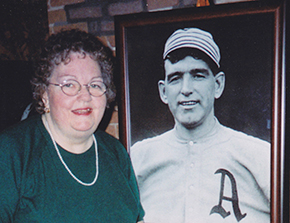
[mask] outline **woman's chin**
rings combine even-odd
[[[83,122],[82,124],[73,126],[73,129],[79,132],[88,133],[92,134],[96,129],[98,127],[96,127],[90,123],[89,125],[85,125]]]

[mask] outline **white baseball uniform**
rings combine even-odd
[[[270,223],[270,143],[231,129],[222,125],[217,120],[215,126],[210,134],[195,141],[186,141],[177,137],[175,128],[161,135],[138,142],[131,149],[131,156],[141,195],[141,202],[145,211],[145,222],[162,223],[232,223],[236,222],[245,223]]]

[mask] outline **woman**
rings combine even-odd
[[[140,203],[136,181],[130,160],[125,149],[116,139],[97,129],[107,106],[114,100],[115,94],[112,79],[112,60],[110,52],[99,40],[92,35],[78,30],[72,30],[61,32],[49,38],[41,54],[32,83],[34,90],[33,94],[37,111],[41,114],[30,118],[2,132],[0,136],[0,222],[122,222],[126,223],[142,221],[144,213]]]

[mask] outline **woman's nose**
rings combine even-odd
[[[92,100],[92,96],[89,90],[89,87],[85,85],[83,85],[79,93],[79,97],[86,101],[88,101]]]

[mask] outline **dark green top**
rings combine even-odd
[[[119,141],[106,133],[98,130],[95,134],[97,140],[99,161],[99,172],[97,182],[92,186],[83,186],[70,176],[58,157],[52,141],[41,120],[40,116],[36,116],[0,133],[0,222],[48,222],[55,223],[67,222],[71,223],[76,222],[102,222],[134,223],[143,219],[144,212],[141,206],[135,177],[128,154]],[[95,175],[95,150],[93,145],[87,152],[78,155],[67,152],[59,147],[64,160],[75,175],[84,182],[92,182]]]

